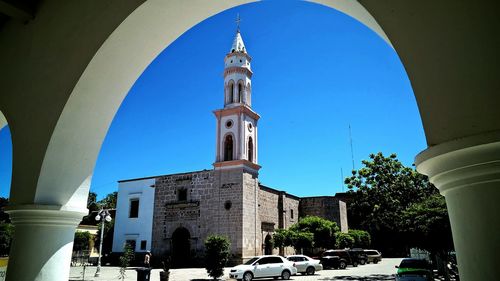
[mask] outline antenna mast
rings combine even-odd
[[[352,168],[354,171],[355,169],[354,160],[353,147],[352,136],[350,123],[349,126],[349,136],[351,152]]]

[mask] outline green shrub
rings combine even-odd
[[[223,269],[229,259],[230,253],[230,242],[228,238],[223,236],[216,235],[212,235],[207,238],[205,242],[206,256],[205,255],[206,268],[208,275],[214,279],[214,280],[218,278],[223,275]]]
[[[353,248],[369,248],[371,243],[371,238],[370,234],[366,231],[362,230],[351,229],[347,232],[354,240]]]
[[[336,241],[335,245],[337,249],[351,248],[354,244],[354,239],[347,233],[338,232],[334,235],[336,236]]]
[[[120,280],[125,280],[126,276],[125,272],[127,267],[129,266],[131,261],[133,260],[135,255],[131,245],[129,243],[125,243],[124,251],[123,255],[119,258],[120,262],[120,266],[119,277]]]

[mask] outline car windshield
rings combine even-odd
[[[414,259],[409,259],[405,260],[402,260],[402,261],[399,267],[402,268],[411,268],[424,269],[428,269],[429,267],[428,263],[424,260]]]
[[[245,263],[243,264],[247,265],[250,265],[255,262],[255,261],[259,259],[260,258],[255,257],[249,260]]]

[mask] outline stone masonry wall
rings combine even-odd
[[[336,222],[342,232],[347,232],[348,230],[346,204],[334,197],[330,196],[320,196],[318,197],[306,197],[300,198],[300,217],[311,216],[317,216],[328,219],[332,221]]]
[[[261,227],[258,215],[259,212],[258,207],[258,203],[259,189],[257,175],[254,173],[242,171],[243,179],[243,212],[242,216],[243,222],[242,228],[243,242],[242,257],[244,262],[253,256],[261,254],[260,246],[262,242],[259,234]]]
[[[211,221],[214,227],[213,233],[207,233],[207,235],[217,233],[225,236],[229,238],[231,242],[231,250],[233,263],[240,262],[244,246],[243,243],[243,204],[242,199],[243,195],[243,175],[241,169],[236,168],[224,170],[214,170],[216,190],[213,191],[212,197],[209,203],[211,212],[204,218],[208,221]]]
[[[194,255],[203,250],[203,241],[207,233],[211,232],[212,223],[205,219],[208,209],[209,211],[208,202],[214,191],[214,176],[213,171],[206,171],[169,175],[156,178],[155,189],[155,195],[153,221],[152,244],[153,255],[163,256],[171,251],[171,241],[173,232],[178,228],[183,227],[189,231],[191,238],[191,249]],[[178,200],[179,192],[183,189],[187,190],[187,200],[181,202]]]

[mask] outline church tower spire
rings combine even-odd
[[[235,35],[229,52],[224,59],[224,108],[219,110],[214,111],[217,121],[217,140],[216,159],[214,165],[215,168],[228,168],[237,166],[239,167],[244,166],[256,172],[261,168],[257,163],[257,122],[260,116],[251,109],[252,93],[251,88],[251,80],[253,73],[251,69],[251,58],[248,54],[241,35],[239,27],[239,15],[237,21],[237,30]]]

